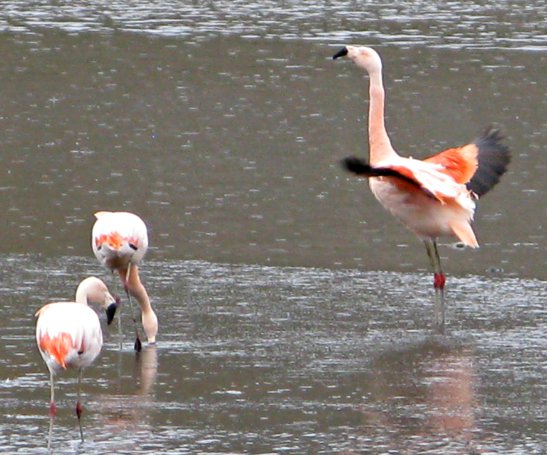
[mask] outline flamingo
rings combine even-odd
[[[112,321],[118,301],[109,292],[105,284],[99,279],[95,277],[88,277],[81,282],[76,291],[75,302],[59,302],[46,304],[36,312],[37,321],[36,326],[36,339],[39,351],[50,372],[50,422],[49,445],[51,440],[53,421],[57,411],[54,393],[54,377],[63,371],[70,368],[78,370],[78,396],[76,406],[76,412],[82,443],[84,439],[81,423],[83,408],[80,402],[80,394],[82,370],[92,364],[101,351],[103,340],[99,319],[95,311],[88,306],[88,302],[98,303],[106,309],[108,324]]]
[[[148,246],[147,227],[140,217],[132,213],[126,212],[114,212],[102,211],[95,213],[96,220],[92,229],[92,249],[99,262],[104,266],[112,271],[116,270],[119,274],[132,307],[131,295],[136,298],[141,309],[141,318],[144,331],[150,344],[155,343],[158,327],[158,319],[153,309],[147,292],[140,279],[138,265],[146,253]],[[139,353],[143,347],[135,324],[136,337],[135,350]],[[119,328],[121,335],[121,324]]]
[[[369,147],[369,163],[353,156],[342,160],[343,167],[351,173],[368,178],[371,191],[381,204],[424,242],[434,273],[435,305],[434,326],[438,332],[443,333],[445,324],[444,311],[445,307],[444,294],[446,279],[442,269],[436,240],[442,236],[452,236],[471,248],[478,248],[478,242],[471,224],[475,209],[475,201],[494,187],[505,172],[510,159],[510,150],[501,142],[503,138],[499,131],[489,127],[474,141],[462,146],[445,150],[422,160],[399,156],[393,148],[385,127],[384,115],[385,95],[382,79],[382,62],[378,53],[370,47],[358,46],[345,46],[334,55],[333,59],[346,56],[368,73],[370,99],[368,125]]]

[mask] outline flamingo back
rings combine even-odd
[[[140,217],[132,213],[126,212],[97,212],[95,215],[97,219],[92,229],[92,249],[99,262],[104,266],[110,269],[116,269],[126,267],[129,263],[138,264],[144,256],[148,247],[148,239],[146,226]]]

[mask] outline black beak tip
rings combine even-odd
[[[108,325],[110,325],[112,321],[113,320],[117,309],[118,304],[117,302],[109,305],[106,310],[107,322]]]
[[[338,52],[333,55],[332,59],[334,60],[340,57],[346,56],[348,54],[348,50],[347,47],[343,47],[343,48],[338,51]]]
[[[139,337],[137,335],[134,345],[134,350],[138,353],[142,351],[142,343]]]

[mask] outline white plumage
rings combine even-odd
[[[49,369],[56,374],[67,368],[81,368],[89,366],[99,354],[103,343],[103,339],[99,319],[94,311],[85,304],[73,302],[60,302],[47,305],[38,313],[39,317],[36,330],[36,338],[40,352]]]
[[[133,213],[125,212],[114,212],[102,211],[95,214],[97,219],[92,229],[92,249],[99,262],[104,266],[112,270],[127,267],[129,263],[138,264],[143,258],[148,248],[148,238],[146,226],[142,219]]]
[[[141,321],[149,343],[154,343],[158,330],[158,322],[156,314],[152,308],[148,294],[139,277],[139,264],[143,258],[148,248],[148,238],[146,225],[140,217],[132,213],[126,212],[114,212],[103,211],[95,213],[96,221],[92,229],[92,248],[95,255],[101,264],[112,271],[117,270],[131,303],[131,296],[137,298],[141,311]],[[136,333],[135,349],[140,352],[141,344],[137,328]]]
[[[106,309],[112,306],[116,306],[116,301],[102,281],[94,277],[89,277],[82,281],[77,288],[75,302],[58,302],[46,304],[36,312],[37,321],[36,328],[36,340],[39,351],[50,372],[50,391],[51,395],[50,410],[50,417],[56,416],[56,409],[54,391],[54,382],[55,376],[67,369],[78,369],[78,400],[76,406],[76,412],[79,422],[82,412],[82,408],[80,404],[80,386],[82,369],[92,364],[101,351],[103,340],[99,318],[93,309],[88,306],[88,302],[97,303]],[[80,424],[80,431],[83,439],[82,429]],[[51,440],[51,426],[50,428],[50,442]]]

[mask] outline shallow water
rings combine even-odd
[[[544,440],[543,368],[546,321],[541,281],[520,279],[494,279],[474,276],[458,279],[451,288],[449,312],[450,336],[430,336],[428,327],[431,310],[427,276],[389,272],[253,266],[184,261],[148,262],[144,276],[154,297],[161,321],[160,343],[136,356],[132,351],[130,322],[126,308],[124,351],[117,350],[117,332],[105,329],[107,344],[97,363],[86,372],[84,384],[84,427],[86,442],[79,447],[74,411],[75,379],[62,378],[54,442],[60,453],[118,453],[273,452],[278,453],[347,451],[381,453],[399,449],[400,453],[535,453],[542,453]],[[32,313],[56,289],[66,287],[71,276],[101,272],[88,258],[67,257],[57,260],[13,255],[2,259],[9,278],[3,291],[2,321],[12,321],[2,327],[5,354],[2,361],[2,444],[5,450],[31,452],[43,445],[47,427],[48,378],[32,338]],[[37,296],[28,290],[39,288]],[[111,279],[112,288],[121,288]]]
[[[90,230],[96,210],[125,209],[139,213],[147,222],[152,245],[141,272],[160,316],[159,343],[136,356],[132,350],[130,311],[124,309],[124,349],[120,353],[115,329],[105,328],[106,345],[98,362],[85,373],[84,445],[80,445],[73,409],[76,390],[74,377],[60,377],[59,413],[54,430],[55,453],[335,453],[545,453],[546,207],[545,5],[541,2],[415,3],[364,5],[358,2],[78,2],[10,2],[0,11],[1,94],[0,209],[4,219],[0,255],[1,274],[0,447],[4,453],[44,453],[48,424],[48,375],[35,346],[33,314],[44,302],[71,298],[79,279],[91,273],[102,277],[121,295],[121,286],[96,264],[89,247]],[[380,208],[363,183],[344,176],[337,162],[348,154],[366,155],[366,78],[349,62],[329,59],[347,41],[374,45],[384,57],[388,130],[400,153],[420,157],[469,140],[491,122],[503,129],[514,156],[509,170],[497,188],[480,201],[475,224],[481,248],[470,252],[446,239],[440,249],[448,276],[447,337],[431,335],[432,292],[423,245]]]

